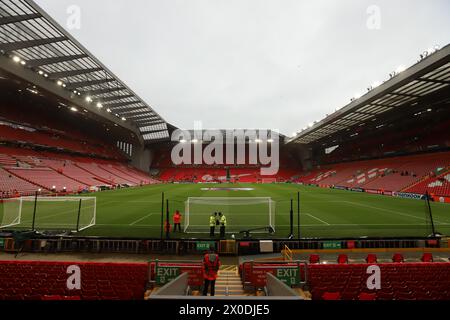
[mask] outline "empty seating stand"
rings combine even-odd
[[[309,278],[311,291],[313,299],[330,299],[329,293],[339,293],[342,300],[374,299],[381,300],[450,300],[450,263],[432,262],[433,263],[421,262],[416,263],[388,263],[376,264],[380,267],[382,283],[381,289],[368,290],[366,282],[368,277],[367,268],[374,264],[331,264],[323,265],[315,264],[309,266]]]
[[[47,151],[38,151],[0,146],[0,197],[5,198],[33,194],[40,188],[43,194],[53,191],[64,192],[64,186],[67,193],[77,193],[82,190],[103,186],[110,187],[116,184],[126,184],[131,186],[160,183],[160,181],[150,178],[149,174],[116,161],[75,156],[63,153],[55,153]]]
[[[79,262],[57,262],[35,261],[0,261],[0,300],[117,300],[142,300],[148,279],[148,263],[101,263]],[[71,265],[76,265],[80,267],[81,277],[81,289],[68,289],[66,283],[68,277],[67,268]]]

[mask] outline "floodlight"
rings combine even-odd
[[[71,107],[70,110],[74,112],[77,112],[79,110],[75,107]]]
[[[96,104],[97,108],[103,108],[103,106],[100,102]]]
[[[17,56],[15,56],[12,58],[14,62],[18,63],[22,60]]]

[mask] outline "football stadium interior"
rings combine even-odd
[[[244,162],[239,164],[172,163],[172,150],[179,144],[205,152],[209,144],[199,139],[173,141],[171,137],[178,128],[158,114],[158,107],[150,106],[32,0],[0,0],[0,300],[149,300],[177,296],[199,296],[203,284],[202,257],[212,247],[223,258],[216,285],[216,298],[226,297],[243,298],[267,296],[306,300],[450,300],[450,45],[427,51],[410,67],[391,74],[389,78],[321,120],[310,124],[291,137],[279,135],[279,171],[275,174],[264,174],[262,169],[268,165],[250,160],[250,151],[262,141],[248,137],[244,144]],[[227,218],[226,229],[221,236],[217,227],[212,237],[210,219],[213,212],[222,212]],[[67,287],[68,271],[75,263],[81,275],[81,286]],[[368,286],[368,268],[382,274],[383,286]],[[180,230],[175,230],[172,216],[176,210],[182,214]]]

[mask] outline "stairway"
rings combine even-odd
[[[218,273],[218,277],[216,281],[215,290],[215,296],[248,296],[253,294],[245,292],[243,288],[242,281],[239,275],[237,266],[229,266],[223,265],[220,269]]]

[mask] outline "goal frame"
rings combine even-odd
[[[271,227],[274,232],[275,230],[275,216],[276,210],[272,211],[273,206],[276,202],[270,197],[188,197],[185,203],[185,222],[182,230],[186,233],[207,233],[210,231],[194,231],[190,232],[188,230],[190,223],[190,200],[194,199],[209,200],[232,200],[236,199],[243,200],[266,200],[269,208],[269,225],[266,227]],[[265,233],[260,231],[259,231],[258,231],[252,233],[256,233]],[[228,231],[225,233],[232,233],[234,232]]]
[[[80,208],[77,213],[77,223],[74,228],[73,232],[79,232],[96,225],[96,220],[97,197],[93,196],[56,196],[20,196],[22,197],[6,199],[8,201],[19,201],[18,214],[17,218],[12,221],[14,222],[6,225],[0,225],[0,230],[10,227],[19,226],[22,220],[22,214],[23,202],[26,201],[35,202],[39,203],[41,201],[55,202],[62,201],[70,201],[77,202],[85,200],[88,201],[93,201],[93,213],[92,217],[90,221],[87,225],[80,228],[79,225],[79,217],[81,213]],[[45,229],[51,229],[50,227]]]

